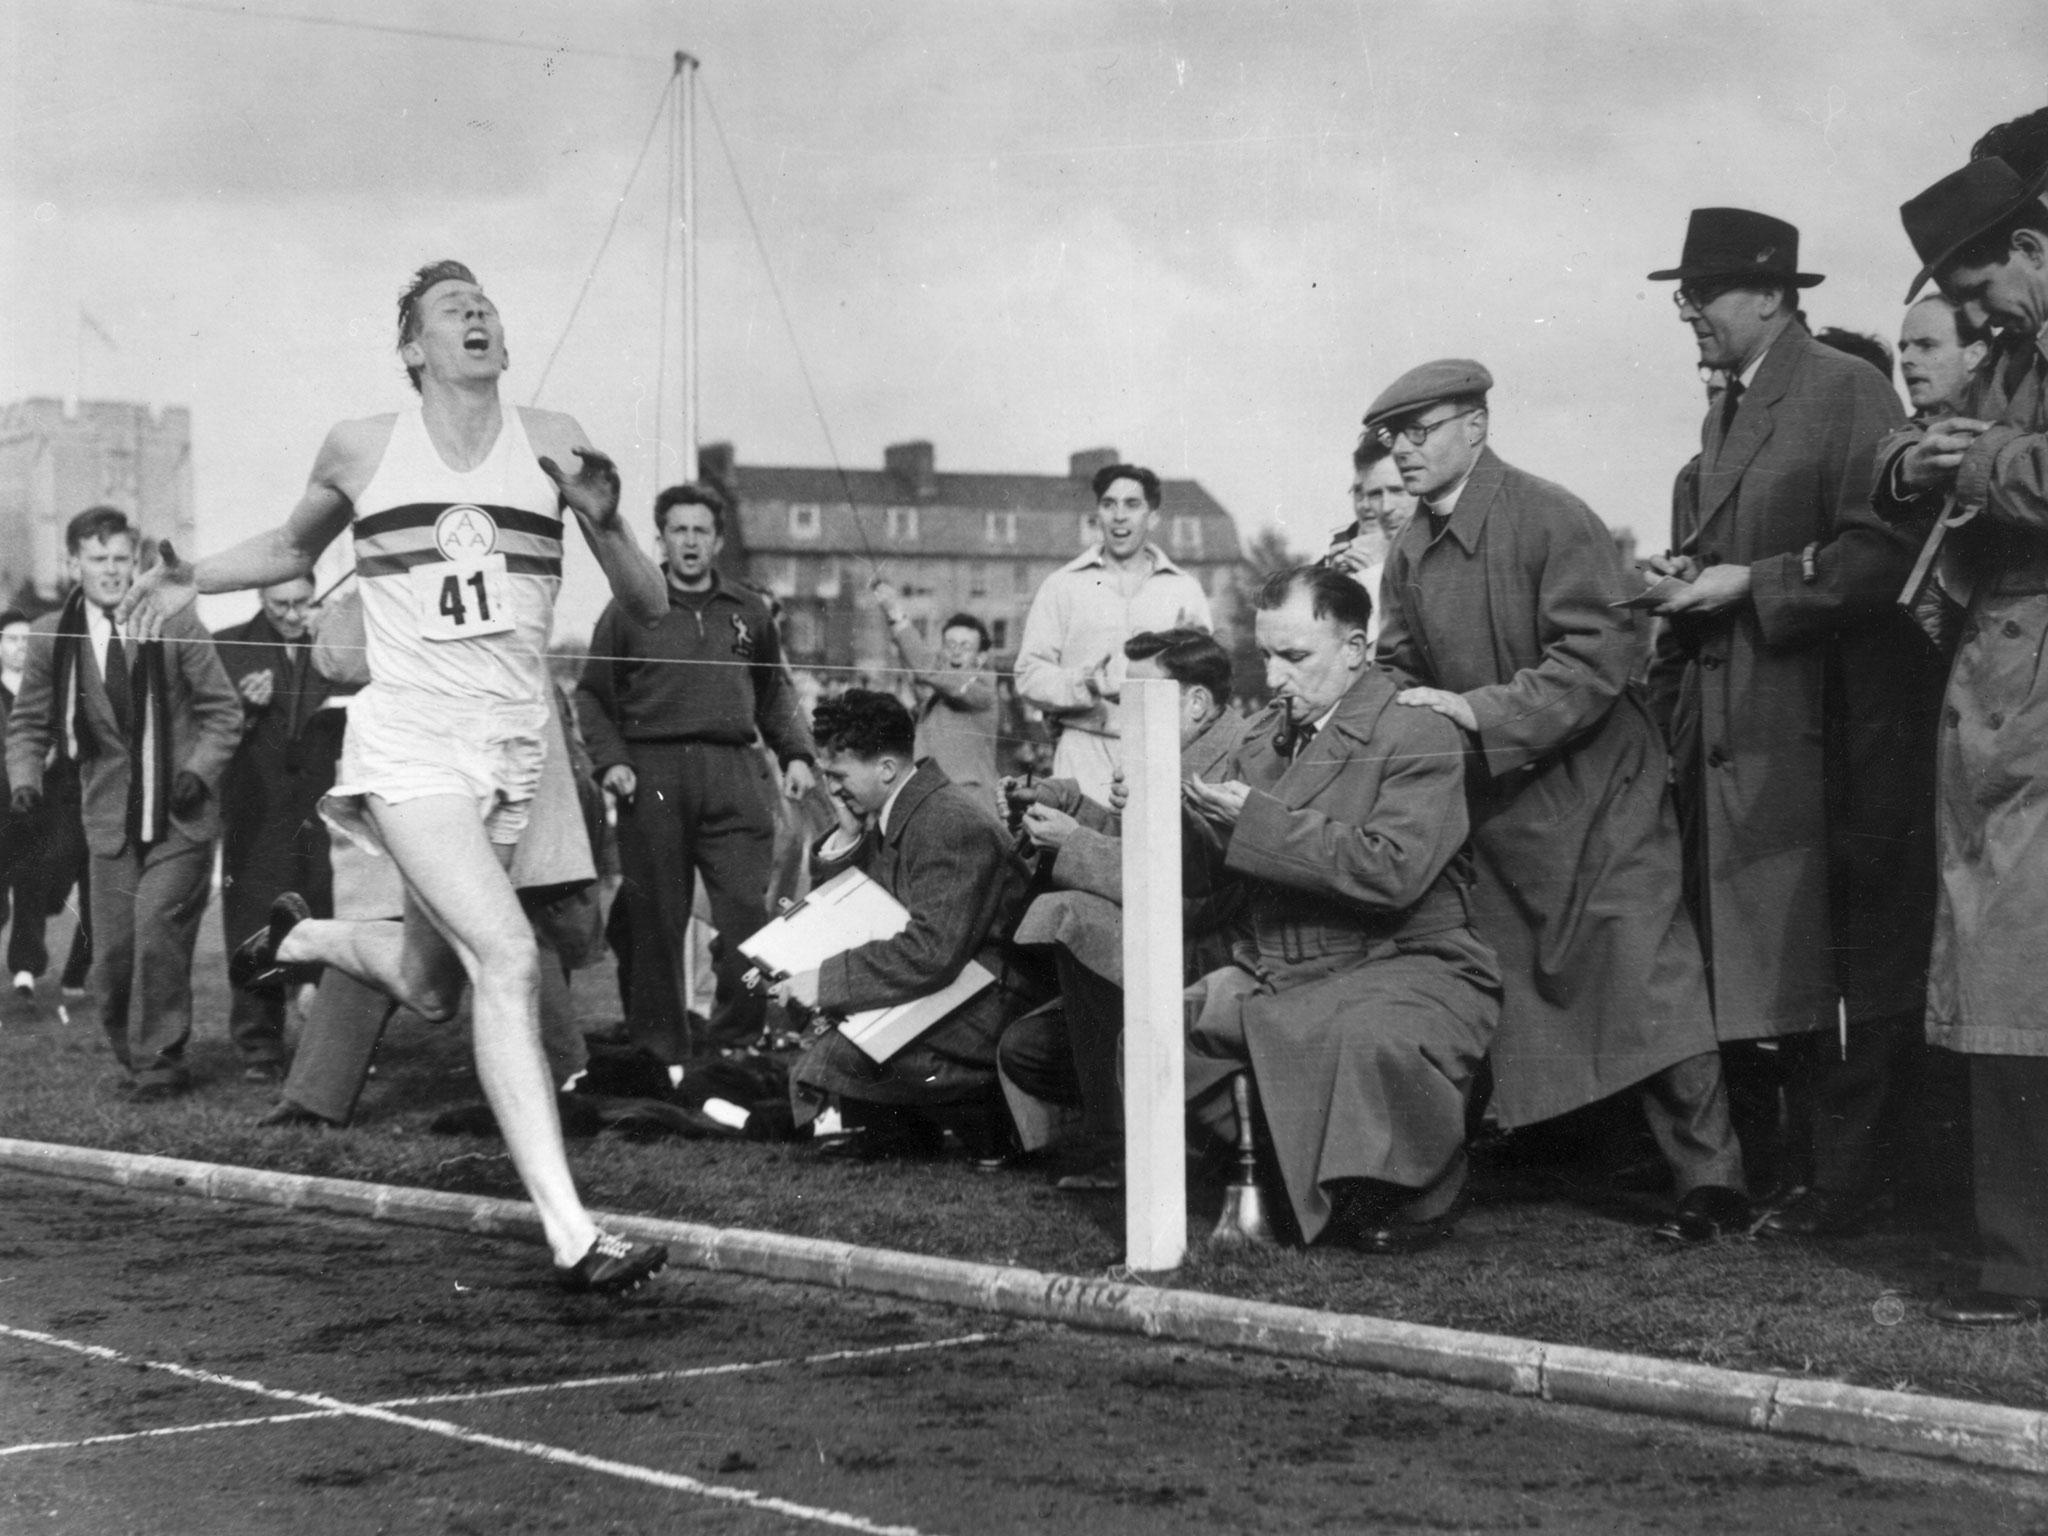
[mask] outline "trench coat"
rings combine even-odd
[[[1001,823],[968,791],[954,784],[930,761],[919,764],[889,811],[887,831],[872,830],[841,859],[814,858],[813,879],[821,881],[853,865],[886,889],[911,914],[908,926],[893,938],[866,943],[829,958],[820,970],[817,1001],[820,1013],[844,1015],[913,1000],[951,984],[970,960],[978,960],[998,980],[885,1061],[877,1064],[833,1028],[811,1042],[791,1072],[792,1096],[801,1123],[808,1123],[824,1093],[898,1106],[956,1102],[996,1091],[996,1046],[1003,1029],[1037,999],[1024,996],[1004,949],[1021,905],[1027,877]]]
[[[1913,840],[1914,806],[1926,825],[1926,641],[1895,603],[1916,551],[1871,512],[1872,451],[1905,414],[1884,377],[1863,361],[1818,343],[1794,323],[1767,350],[1722,443],[1717,408],[1706,413],[1697,472],[1679,475],[1671,548],[1706,565],[1748,566],[1751,598],[1709,618],[1679,617],[1659,630],[1652,694],[1664,702],[1697,924],[1708,965],[1718,1036],[1726,1042],[1833,1029],[1844,1000],[1857,1020],[1913,1009],[1922,980],[1928,885],[1926,839]]]
[[[1122,851],[1120,816],[1081,795],[1073,780],[1058,780],[1041,787],[1041,798],[1082,822],[1058,852],[1050,871],[1054,888],[1032,901],[1015,933],[1019,945],[1061,945],[1088,970],[1117,986],[1122,986]],[[1184,973],[1194,978],[1228,961],[1242,907],[1242,892],[1235,882],[1219,881],[1202,860],[1186,860],[1183,867],[1183,927]],[[1235,709],[1225,708],[1181,754],[1182,777],[1216,782],[1227,775],[1246,732],[1245,720]]]
[[[1671,1064],[1715,1049],[1715,1033],[1698,943],[1682,899],[1682,857],[1662,738],[1631,675],[1648,643],[1631,610],[1614,607],[1634,590],[1607,527],[1569,491],[1513,468],[1485,448],[1445,523],[1422,511],[1395,540],[1382,585],[1387,611],[1379,657],[1399,686],[1434,686],[1464,695],[1478,720],[1466,771],[1476,875],[1474,925],[1500,958],[1505,993],[1494,1047],[1494,1116],[1506,1130],[1544,1120],[1621,1090]]]
[[[1312,1243],[1329,1220],[1331,1182],[1369,1178],[1419,1192],[1441,1183],[1461,1158],[1466,1097],[1498,1018],[1499,976],[1492,952],[1471,929],[1466,901],[1471,881],[1460,733],[1436,714],[1394,706],[1391,681],[1369,667],[1341,700],[1333,717],[1292,762],[1276,748],[1277,708],[1260,717],[1237,752],[1231,775],[1252,790],[1237,822],[1215,849],[1227,873],[1243,881],[1254,937],[1240,946],[1237,966],[1208,975],[1194,987],[1185,1084],[1191,1105],[1217,1094],[1248,1059],[1276,1160],[1303,1239]]]
[[[2042,672],[2043,645],[2048,641],[2048,342],[2037,338],[2003,350],[1974,389],[1963,414],[1996,423],[1965,454],[1955,483],[1958,508],[1982,507],[1976,519],[1948,534],[1944,547],[1944,576],[1968,592],[1968,608],[1937,729],[1939,882],[1928,987],[1927,1038],[1935,1044],[1976,1055],[2048,1056],[2048,994],[2042,957],[2048,917],[2048,683]],[[1893,486],[1889,461],[1919,433],[1916,426],[1898,434],[1879,449],[1885,487]],[[1879,507],[1891,513],[1914,510],[1911,501],[1880,492]]]

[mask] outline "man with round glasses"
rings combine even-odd
[[[1817,1237],[1852,1227],[1873,1193],[1861,1171],[1876,1109],[1867,1101],[1884,1076],[1863,1070],[1923,1007],[1932,900],[1928,689],[1929,647],[1896,601],[1914,562],[1913,542],[1885,527],[1870,510],[1874,447],[1905,414],[1884,376],[1812,338],[1798,314],[1797,295],[1823,278],[1799,271],[1796,227],[1748,209],[1706,208],[1692,212],[1678,266],[1648,276],[1677,282],[1676,303],[1703,365],[1724,371],[1728,386],[1702,422],[1698,473],[1683,480],[1674,507],[1671,553],[1649,565],[1682,581],[1665,600],[1652,687],[1672,742],[1693,912],[1707,960],[1736,1122],[1757,1186],[1778,1191],[1766,1235]]]
[[[1476,361],[1449,358],[1411,369],[1379,396],[1364,418],[1422,505],[1388,556],[1380,663],[1405,686],[1397,701],[1441,714],[1465,731],[1474,859],[1473,926],[1499,955],[1505,992],[1494,1048],[1493,1118],[1507,1130],[1550,1119],[1639,1084],[1653,1134],[1674,1175],[1679,1205],[1659,1235],[1696,1242],[1744,1228],[1750,1219],[1739,1147],[1732,1132],[1698,943],[1681,899],[1681,855],[1662,738],[1631,676],[1644,649],[1621,557],[1605,524],[1575,495],[1506,464],[1488,448],[1490,372]]]

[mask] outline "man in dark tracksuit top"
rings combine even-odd
[[[717,576],[727,507],[713,487],[687,483],[664,490],[655,503],[655,522],[666,560],[671,610],[655,628],[642,630],[609,605],[597,623],[577,697],[578,714],[600,779],[622,802],[623,893],[632,930],[629,1034],[632,1041],[672,1063],[708,1049],[747,1045],[762,1030],[764,1002],[739,985],[747,965],[737,946],[764,923],[774,832],[773,794],[799,799],[812,788],[814,751],[809,730],[781,660],[779,638],[764,599]],[[679,988],[697,873],[703,873],[716,934],[717,993],[705,1038],[692,1039]],[[757,730],[782,766],[779,787],[754,744]]]

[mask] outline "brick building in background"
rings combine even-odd
[[[167,537],[187,551],[196,549],[190,412],[184,407],[157,408],[129,402],[31,399],[0,407],[0,604],[24,595],[33,607],[47,605],[66,583],[65,525],[77,513],[96,504],[110,504],[129,514],[149,537]]]
[[[1111,447],[1074,453],[1064,475],[940,472],[930,441],[890,445],[880,470],[776,467],[736,463],[731,444],[711,444],[700,452],[704,476],[732,492],[740,511],[727,548],[727,567],[778,595],[785,608],[784,630],[791,661],[801,667],[853,667],[880,674],[897,665],[881,615],[867,588],[875,565],[896,586],[918,631],[929,638],[950,614],[962,610],[981,618],[992,630],[996,667],[1010,667],[1033,596],[1045,578],[1094,542],[1092,475],[1121,456]],[[1244,604],[1241,543],[1231,514],[1194,480],[1165,479],[1157,541],[1209,594],[1219,629],[1228,637],[1238,627]]]

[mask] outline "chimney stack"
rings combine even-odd
[[[1114,447],[1099,447],[1075,452],[1070,455],[1070,478],[1084,486],[1088,485],[1100,470],[1122,461],[1119,450]]]
[[[930,441],[916,440],[885,447],[884,460],[885,468],[903,487],[907,495],[917,502],[930,502],[937,496],[934,447]]]

